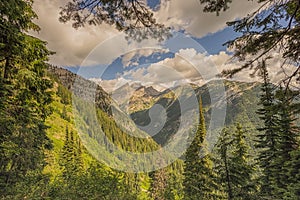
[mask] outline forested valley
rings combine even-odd
[[[125,151],[144,153],[158,150],[174,136],[169,131],[177,126],[174,119],[163,131],[163,135],[142,138],[133,136],[146,133],[133,127],[133,135],[128,135],[112,117],[111,104],[117,108],[109,93],[105,92],[100,86],[65,69],[49,64],[49,56],[54,53],[46,48],[47,43],[29,34],[28,31],[38,31],[39,27],[32,20],[37,17],[32,8],[32,0],[5,0],[0,2],[0,199],[67,199],[114,199],[119,200],[146,199],[161,200],[165,199],[216,200],[220,199],[239,200],[261,199],[266,200],[300,200],[300,127],[299,114],[300,110],[299,89],[292,88],[287,84],[274,85],[269,78],[270,69],[266,66],[268,58],[259,62],[257,69],[261,82],[247,83],[221,79],[229,96],[225,97],[227,110],[224,127],[218,127],[211,132],[207,131],[210,120],[211,105],[206,86],[195,86],[199,110],[199,119],[194,125],[195,135],[189,139],[190,143],[184,155],[166,167],[148,172],[126,172],[114,169],[99,160],[89,149],[95,149],[101,157],[107,158],[112,156],[101,148],[110,149],[108,142]],[[136,106],[131,114],[133,122],[120,114],[126,126],[135,126],[133,121],[141,123],[146,120],[147,111],[155,102],[151,104]],[[90,85],[96,88],[95,106],[90,106],[90,99],[80,95],[73,84],[76,78],[83,86]],[[154,95],[157,102],[165,102],[169,114],[176,113],[176,96],[165,91]],[[299,32],[295,31],[291,37],[298,37],[298,41],[290,45],[292,54],[299,62]],[[81,112],[91,113],[94,108],[99,125],[95,127],[93,122],[82,116],[75,118]],[[294,17],[299,22],[299,1],[288,1],[288,11],[295,10]],[[207,83],[218,89],[219,81]],[[210,9],[219,11],[223,9],[215,6]],[[86,130],[89,134],[83,135],[82,130]],[[104,147],[98,147],[99,144],[108,144]],[[86,141],[91,141],[87,149]],[[120,27],[121,32],[127,28]],[[79,106],[78,111],[73,107]],[[106,135],[101,137],[100,132]],[[214,141],[213,147],[209,144]],[[294,27],[299,27],[298,22]],[[80,108],[86,108],[82,112]]]

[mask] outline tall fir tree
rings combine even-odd
[[[300,194],[300,148],[298,145],[298,148],[290,153],[291,160],[287,162],[285,166],[288,170],[287,174],[288,176],[287,183],[288,181],[287,188],[284,192],[283,199],[288,200],[293,200],[298,198],[299,200]]]
[[[299,128],[295,124],[295,120],[296,120],[295,116],[296,108],[294,104],[294,99],[298,92],[291,90],[287,88],[280,87],[276,92],[275,97],[276,101],[276,105],[274,109],[277,111],[278,119],[278,133],[279,137],[278,146],[278,152],[276,157],[273,161],[280,167],[277,175],[276,196],[279,198],[283,198],[284,194],[288,189],[287,187],[290,183],[289,178],[289,173],[291,166],[289,166],[290,161],[291,163],[292,158],[290,154],[298,149],[299,143]]]
[[[253,179],[255,171],[255,167],[253,163],[253,159],[251,157],[249,152],[250,148],[249,144],[246,141],[246,133],[240,124],[236,124],[236,130],[234,133],[232,143],[233,148],[232,155],[230,159],[229,166],[231,173],[231,180],[233,183],[233,199],[255,199],[256,187],[253,182]]]
[[[82,148],[81,145],[79,138],[75,136],[73,131],[69,132],[68,128],[67,126],[66,130],[64,146],[63,146],[60,157],[60,164],[62,168],[63,173],[63,177],[66,181],[76,178],[83,170]]]
[[[263,81],[261,89],[260,101],[259,104],[261,107],[257,112],[260,118],[263,122],[263,126],[258,128],[259,134],[257,137],[256,146],[258,149],[258,155],[257,160],[260,167],[262,171],[262,175],[260,179],[261,191],[261,196],[270,196],[274,195],[276,188],[277,177],[279,166],[274,161],[277,155],[278,151],[278,142],[279,138],[278,129],[278,116],[275,110],[275,105],[274,88],[270,82],[265,62],[262,62],[261,74]]]
[[[50,54],[46,47],[46,43],[29,35],[25,32],[31,30],[35,31],[40,29],[32,20],[37,17],[32,8],[32,0],[8,0],[0,2],[0,83],[1,87],[0,96],[0,179],[1,194],[14,193],[15,184],[26,179],[27,175],[34,171],[41,174],[44,164],[44,148],[51,148],[51,143],[45,134],[46,127],[44,123],[46,118],[51,112],[50,106],[51,100],[51,91],[52,83],[46,76],[46,70],[47,66],[45,62]]]
[[[226,199],[232,199],[233,197],[233,193],[231,177],[231,173],[229,167],[229,161],[230,163],[229,155],[231,143],[231,139],[228,128],[223,128],[215,147],[215,155],[214,162],[215,164],[214,169],[218,175],[217,180],[219,181],[218,183],[220,192],[225,194],[223,195],[225,200],[225,196],[226,197],[228,197]]]
[[[199,122],[197,126],[197,130],[194,138],[190,138],[192,141],[186,152],[184,171],[184,179],[183,183],[184,187],[185,199],[197,200],[200,199],[218,199],[217,188],[217,184],[215,181],[215,175],[213,171],[213,164],[211,156],[207,149],[206,139],[206,135],[205,120],[203,110],[201,97],[200,96],[199,105]]]
[[[255,199],[256,188],[253,183],[253,179],[255,172],[255,168],[249,152],[250,147],[245,138],[246,137],[245,132],[242,128],[240,124],[235,125],[235,131],[230,132],[227,128],[223,129],[222,133],[216,146],[219,159],[216,165],[216,169],[221,178],[221,185],[225,188],[224,190],[227,194],[227,199],[231,200],[236,199]]]
[[[264,82],[262,89],[261,102],[262,108],[257,111],[264,123],[264,127],[257,129],[261,132],[258,136],[257,146],[259,149],[258,162],[262,170],[263,175],[261,181],[261,195],[267,198],[282,199],[288,188],[289,183],[288,178],[288,173],[289,169],[288,165],[291,159],[290,153],[298,148],[298,142],[299,132],[294,124],[295,119],[294,115],[298,108],[294,101],[295,96],[297,96],[297,92],[290,90],[287,86],[286,88],[280,87],[275,90],[271,85],[268,76],[267,70],[263,61],[262,75]]]
[[[168,180],[167,173],[167,168],[163,168],[155,171],[151,174],[150,175],[152,178],[151,186],[150,191],[150,196],[155,200],[162,200],[166,199],[165,194],[167,186],[167,178]],[[164,162],[163,161],[161,158],[157,160],[159,166],[160,165]]]

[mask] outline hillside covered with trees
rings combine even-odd
[[[114,169],[98,158],[111,158],[112,146],[123,151],[145,155],[149,152],[157,151],[173,137],[169,129],[176,129],[178,114],[176,97],[167,90],[160,93],[153,89],[147,94],[151,101],[143,100],[141,95],[135,99],[131,117],[123,114],[119,106],[103,88],[95,83],[60,67],[54,67],[48,63],[51,52],[46,48],[47,43],[29,34],[28,31],[39,31],[39,26],[33,22],[37,16],[32,8],[32,0],[6,0],[0,2],[0,199],[88,199],[123,199],[139,199],[160,200],[167,199],[206,200],[230,199],[295,200],[300,199],[300,169],[299,88],[292,87],[292,82],[299,77],[299,38],[300,0],[280,1],[258,1],[262,3],[271,4],[270,12],[267,16],[253,15],[231,23],[237,31],[241,31],[243,35],[235,41],[229,42],[229,45],[237,45],[237,50],[234,55],[242,60],[249,54],[261,53],[255,58],[244,63],[239,69],[224,71],[224,75],[232,75],[250,67],[262,79],[262,83],[247,83],[223,80],[209,82],[216,90],[220,87],[218,81],[225,82],[227,114],[224,127],[217,127],[211,132],[207,131],[211,108],[221,105],[211,105],[207,92],[207,85],[193,88],[197,96],[197,102],[199,107],[198,118],[188,136],[190,144],[183,155],[168,166],[150,171],[130,172]],[[86,23],[95,24],[105,22],[137,39],[142,39],[145,34],[156,39],[162,39],[168,35],[168,28],[156,22],[150,11],[138,0],[130,1],[112,0],[86,1],[76,0],[68,3],[61,13],[61,21],[73,20],[76,28]],[[282,50],[285,58],[294,64],[294,73],[276,85],[270,81],[268,63],[270,50],[274,48],[274,40],[278,41],[275,45],[283,42]],[[170,122],[158,137],[150,137],[145,131],[138,129],[136,124],[145,122],[150,108],[157,102],[165,105]],[[224,12],[231,1],[201,1],[206,5],[205,12]],[[125,162],[147,167],[147,162],[130,157]],[[290,21],[285,30],[278,23],[277,17]],[[92,10],[86,19],[81,10],[87,7]],[[122,156],[117,153],[114,165],[118,165]],[[158,163],[163,161],[155,156],[151,163]],[[93,96],[89,96],[88,88],[95,88]],[[89,116],[95,113],[97,122],[90,120]],[[238,45],[245,36],[247,45]],[[116,118],[121,119],[122,125],[118,124]],[[132,130],[131,135],[127,134],[126,130]],[[100,14],[93,10],[94,6]],[[211,146],[212,140],[215,145]]]

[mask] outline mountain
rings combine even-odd
[[[50,127],[55,127],[60,126],[60,129],[64,129],[68,127],[75,131],[80,137],[82,142],[92,156],[100,160],[110,162],[111,160],[112,152],[116,147],[121,148],[115,152],[122,152],[122,150],[133,152],[147,152],[158,149],[157,143],[147,134],[138,128],[126,113],[122,112],[118,106],[106,92],[98,85],[91,81],[89,81],[67,70],[50,65],[49,70],[50,75],[55,82],[56,87],[55,87],[57,99],[54,103],[53,109],[57,111],[51,116],[56,123],[54,124],[49,124]],[[63,136],[55,134],[49,137],[57,143],[61,143]],[[67,111],[67,121],[63,118],[64,106]],[[114,159],[115,165],[119,162],[122,163],[122,157]],[[55,131],[58,132],[63,133],[66,131],[64,130]]]
[[[240,122],[253,132],[256,131],[255,127],[261,123],[256,113],[260,88],[260,83],[247,83],[224,80],[214,80],[200,87],[195,85],[190,86],[191,90],[185,90],[180,87],[171,88],[161,92],[157,91],[151,86],[147,87],[140,84],[126,84],[112,93],[111,96],[107,93],[97,84],[91,81],[85,79],[64,69],[50,66],[49,70],[69,92],[71,91],[82,100],[95,102],[96,107],[101,111],[97,111],[97,119],[92,118],[88,119],[92,112],[93,108],[88,104],[79,102],[78,104],[86,113],[78,117],[82,121],[81,132],[89,132],[90,136],[95,137],[97,131],[104,132],[108,130],[94,130],[90,127],[96,127],[100,116],[105,121],[111,121],[107,124],[113,124],[123,137],[126,138],[126,134],[142,139],[147,139],[146,143],[150,142],[149,145],[154,147],[156,143],[163,145],[167,143],[172,139],[179,129],[181,116],[186,114],[193,115],[195,106],[192,102],[194,93],[198,99],[202,98],[205,114],[207,127],[211,130],[208,134],[210,140],[215,141],[218,134],[224,125],[229,126],[237,122]],[[187,105],[182,112],[180,102],[183,100]],[[120,145],[126,148],[126,142],[122,141]],[[147,141],[152,137],[154,141]],[[88,124],[94,121],[97,124]],[[189,127],[186,123],[184,127]],[[178,99],[181,95],[182,99]],[[100,124],[104,123],[100,120]]]
[[[94,101],[97,106],[98,107],[108,113],[110,113],[110,106],[112,101],[110,96],[97,84],[92,81],[87,80],[82,77],[77,75],[73,73],[68,70],[58,67],[50,65],[49,64],[48,70],[50,74],[54,75],[54,79],[62,84],[66,89],[70,91],[77,96],[83,99],[91,101]]]
[[[131,84],[127,83],[113,92],[112,94],[112,98],[118,103],[119,107],[127,113],[132,113],[141,110],[150,108],[157,100],[160,95],[160,92],[155,89],[151,86],[144,86],[138,83]]]
[[[255,126],[261,124],[256,113],[255,113],[258,107],[260,84],[258,83],[246,83],[224,80],[214,80],[200,87],[191,86],[194,90],[195,96],[199,99],[201,95],[206,116],[206,123],[211,129],[211,140],[215,140],[217,133],[215,132],[222,130],[223,125],[230,126],[237,122],[241,122],[255,132]],[[149,97],[140,90],[139,96],[130,97],[134,99],[138,99],[138,101],[132,101],[133,105],[128,105],[136,108],[136,112],[131,113],[131,117],[136,124],[140,126],[146,126],[151,123],[150,115],[152,110],[158,105],[165,109],[166,121],[160,132],[153,136],[153,139],[157,142],[162,145],[166,144],[176,133],[180,125],[180,118],[183,114],[180,107],[180,103],[177,97],[180,96],[185,96],[185,101],[191,101],[194,92],[188,92],[191,94],[183,94],[184,91],[180,91],[180,87],[169,89],[160,93],[161,94],[155,96],[155,101],[150,108],[142,109],[149,106],[149,104],[142,104],[148,101]],[[193,110],[192,105],[185,110]],[[160,118],[157,114],[155,118]]]

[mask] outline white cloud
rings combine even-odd
[[[233,1],[230,5],[230,9],[223,13],[218,16],[214,13],[203,13],[203,5],[199,4],[199,0],[171,0],[163,0],[159,10],[156,14],[156,17],[158,17],[159,21],[167,25],[180,29],[186,30],[186,32],[191,34],[197,37],[202,37],[209,33],[213,33],[221,30],[226,27],[226,22],[239,18],[255,10],[259,6],[255,1],[237,0]]]
[[[268,60],[266,64],[268,69],[269,77],[272,83],[277,84],[282,80],[288,75],[291,75],[293,72],[293,67],[290,65],[284,65],[283,67],[284,60],[282,57],[282,55],[277,52],[270,53],[272,58]],[[232,56],[225,53],[227,52],[221,52],[218,54],[209,56],[211,60],[215,63],[219,71],[227,70],[236,68],[241,67],[243,63],[237,61],[231,60]],[[246,69],[238,73],[233,77],[233,80],[236,80],[246,82],[260,82],[262,81],[260,77],[256,74],[257,75],[253,77],[249,75],[253,73],[253,69]],[[251,58],[249,57],[248,59],[254,58],[256,56],[251,56]]]
[[[125,39],[115,39],[119,32],[114,27],[104,24],[96,26],[86,26],[77,30],[72,27],[71,23],[63,24],[58,21],[60,8],[66,4],[69,0],[36,0],[34,3],[34,9],[37,13],[39,17],[37,21],[41,28],[41,32],[35,35],[42,39],[47,41],[49,49],[57,53],[51,57],[50,62],[57,65],[66,66],[73,66],[80,65],[86,57],[85,64],[92,65],[102,63],[109,63],[119,56],[138,48],[151,47],[161,48],[155,40],[146,40],[139,44],[134,43],[129,45]],[[202,8],[197,0],[174,0],[170,1],[166,0],[161,3],[159,11],[155,14],[161,23],[180,29],[184,29],[188,32],[196,36],[203,36],[210,32],[215,32],[224,28],[226,21],[242,16],[255,8],[255,3],[246,1],[234,1],[230,10],[217,17],[213,14],[202,13]],[[130,58],[135,55],[129,53],[124,59],[125,66],[129,64]],[[148,55],[152,52],[145,50],[138,52],[142,55]],[[92,56],[90,54],[95,47],[97,47]]]
[[[30,33],[48,42],[48,48],[52,51],[56,52],[56,54],[50,57],[50,63],[61,66],[78,66],[82,65],[87,66],[101,64],[110,64],[115,59],[122,55],[137,49],[141,56],[145,55],[149,55],[152,53],[150,49],[142,49],[145,47],[150,47],[157,50],[161,48],[157,41],[153,39],[142,41],[141,43],[133,42],[129,44],[125,38],[125,34],[122,34],[112,26],[105,24],[94,26],[87,25],[77,29],[73,29],[71,21],[65,24],[58,21],[59,17],[60,7],[62,7],[70,0],[36,0],[33,7],[39,18],[36,23],[41,27],[41,31],[38,33]]]
[[[106,89],[108,83],[114,84],[114,89],[118,88],[118,85],[124,84],[124,78],[126,78],[126,82],[139,82],[145,85],[157,86],[159,88],[167,88],[183,84],[188,82],[201,85],[215,78],[221,71],[240,67],[242,63],[235,61],[231,61],[231,55],[228,55],[225,51],[215,55],[209,55],[202,53],[197,53],[195,49],[189,48],[191,49],[181,49],[176,53],[174,58],[167,58],[164,60],[153,64],[146,68],[142,68],[126,71],[117,79],[105,82],[102,86]],[[286,67],[283,72],[282,66],[283,60],[278,53],[273,53],[273,59],[268,61],[270,79],[273,83],[277,83],[284,78],[286,74],[292,74],[292,66]],[[247,82],[254,82],[261,81],[260,76],[250,77],[252,70],[244,70],[240,73],[236,74],[233,78],[233,80]],[[113,87],[109,87],[109,91],[113,91]]]
[[[122,74],[122,76],[132,80],[150,84],[163,84],[172,85],[184,82],[187,80],[198,81],[201,79],[207,80],[212,78],[216,76],[219,72],[212,61],[211,61],[210,57],[203,53],[198,53],[193,47],[188,49],[181,49],[176,53],[174,58],[167,58],[162,61],[152,64],[146,68],[139,68],[127,71]]]
[[[135,66],[139,64],[137,61],[142,57],[146,57],[150,56],[155,53],[164,53],[168,52],[168,49],[164,49],[148,48],[142,48],[126,53],[122,58],[122,64],[126,67],[131,66],[129,65]]]
[[[87,26],[83,28],[74,29],[70,23],[63,24],[58,21],[59,15],[60,7],[64,6],[68,0],[36,0],[33,7],[39,17],[37,21],[38,25],[41,27],[41,31],[38,33],[32,33],[42,39],[47,41],[49,49],[57,53],[51,57],[51,63],[58,65],[68,66],[79,65],[94,47],[106,39],[115,35],[119,32],[110,26],[105,24],[98,26]]]

